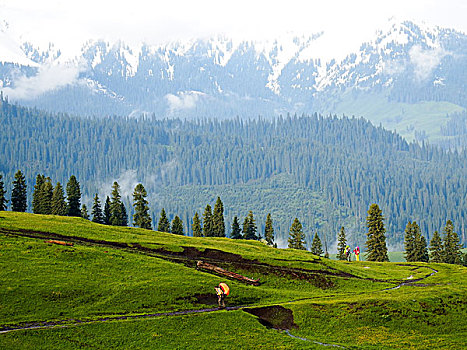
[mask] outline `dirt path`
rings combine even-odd
[[[211,308],[188,310],[184,310],[172,312],[158,313],[152,313],[136,315],[113,316],[105,317],[89,320],[69,319],[63,320],[22,323],[15,325],[0,327],[0,334],[21,330],[44,329],[56,327],[69,327],[84,324],[103,322],[149,318],[154,318],[166,316],[175,316],[192,314],[213,312],[225,310],[230,311],[245,308],[245,306],[231,306],[233,307],[219,308]]]

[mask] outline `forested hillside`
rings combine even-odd
[[[127,201],[136,182],[142,182],[147,189],[149,203],[156,221],[163,206],[170,217],[178,215],[183,219],[186,231],[196,210],[200,214],[207,203],[213,204],[218,194],[224,201],[227,232],[233,216],[244,217],[252,209],[260,229],[267,213],[271,212],[279,242],[286,236],[294,217],[299,217],[308,236],[316,229],[329,245],[335,241],[338,229],[344,224],[351,242],[363,242],[365,230],[364,223],[370,203],[379,203],[386,220],[388,241],[391,247],[402,243],[404,228],[409,220],[418,222],[425,236],[431,237],[435,230],[441,231],[448,219],[452,220],[464,244],[466,240],[467,206],[467,152],[447,152],[427,145],[409,144],[397,134],[374,126],[364,119],[328,117],[318,115],[278,117],[274,119],[205,121],[157,120],[154,116],[136,119],[115,117],[87,119],[48,114],[36,109],[28,109],[2,101],[0,119],[2,127],[0,134],[0,171],[4,177],[9,196],[14,172],[21,168],[28,182],[28,194],[30,199],[35,175],[40,172],[63,184],[71,174],[75,174],[82,186],[83,201],[90,208],[96,191],[102,199],[110,193],[110,184],[117,178],[124,189],[127,181],[129,190],[121,196]]]

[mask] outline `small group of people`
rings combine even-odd
[[[351,257],[351,249],[349,245],[347,245],[344,252],[345,254],[346,260],[350,262],[352,260]],[[360,249],[358,245],[353,251],[353,252],[355,256],[355,261],[359,261]]]

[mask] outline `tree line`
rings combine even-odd
[[[403,242],[403,232],[410,217],[415,218],[422,231],[431,233],[443,226],[447,217],[454,222],[464,244],[467,238],[467,156],[466,150],[447,152],[426,144],[408,143],[395,133],[374,126],[364,119],[320,115],[286,116],[248,120],[206,120],[200,121],[158,120],[154,115],[136,119],[112,117],[82,119],[61,114],[48,114],[40,110],[18,106],[3,100],[0,107],[0,122],[6,126],[0,134],[0,149],[2,153],[1,171],[9,182],[13,180],[16,169],[23,169],[27,179],[32,179],[38,173],[46,173],[64,183],[71,173],[82,179],[81,190],[84,196],[92,198],[104,179],[116,179],[127,170],[134,169],[138,178],[145,186],[157,214],[163,208],[170,213],[177,213],[188,231],[192,230],[193,208],[201,215],[205,204],[220,195],[229,204],[224,208],[228,216],[224,224],[231,226],[234,215],[252,209],[261,220],[261,230],[268,212],[274,216],[277,237],[286,242],[292,218],[299,217],[303,225],[319,231],[325,242],[335,238],[335,234],[343,223],[354,243],[364,239],[365,219],[368,203],[379,203],[387,218],[387,239],[392,246]],[[124,197],[130,217],[134,209]],[[206,199],[207,189],[213,194]],[[282,205],[285,197],[289,205]]]
[[[461,264],[467,267],[467,253],[463,254],[461,250],[461,246],[458,234],[454,231],[454,227],[452,221],[448,220],[443,231],[443,240],[437,231],[435,231],[428,247],[427,241],[421,231],[419,226],[415,221],[407,223],[405,231],[404,242],[404,255],[407,262],[433,262],[438,263]],[[366,223],[368,230],[366,244],[366,259],[369,261],[378,261],[380,262],[389,261],[385,235],[386,231],[382,211],[377,204],[372,204],[369,209]],[[344,226],[341,228],[338,234],[338,250],[337,259],[342,260],[347,260],[346,251],[347,244]]]

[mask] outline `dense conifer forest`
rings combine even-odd
[[[267,214],[271,213],[278,241],[287,237],[292,221],[296,216],[300,219],[309,245],[316,231],[327,244],[335,242],[340,227],[344,225],[349,242],[364,241],[366,212],[372,203],[378,203],[383,212],[389,245],[400,245],[404,238],[404,229],[409,221],[417,221],[423,235],[430,239],[435,231],[439,231],[451,219],[464,245],[466,241],[467,205],[467,151],[446,151],[424,144],[408,143],[397,134],[375,126],[363,119],[322,115],[285,116],[266,119],[261,117],[251,120],[204,120],[200,121],[158,120],[155,115],[136,118],[107,117],[103,118],[83,118],[48,113],[35,109],[21,107],[1,100],[0,119],[2,127],[0,134],[0,172],[3,176],[8,199],[15,172],[19,169],[24,173],[29,189],[33,188],[36,175],[43,174],[63,184],[73,173],[82,185],[83,201],[90,209],[95,192],[102,198],[110,194],[110,183],[131,170],[138,182],[144,183],[155,228],[160,211],[164,207],[171,221],[177,214],[184,223],[185,230],[190,235],[194,213],[201,213],[208,202],[214,206],[216,197],[220,195],[225,205],[226,231],[228,236],[234,215],[242,220],[251,209],[257,219],[258,231],[262,234]],[[129,202],[124,193],[121,200]],[[33,197],[28,193],[29,204]]]

